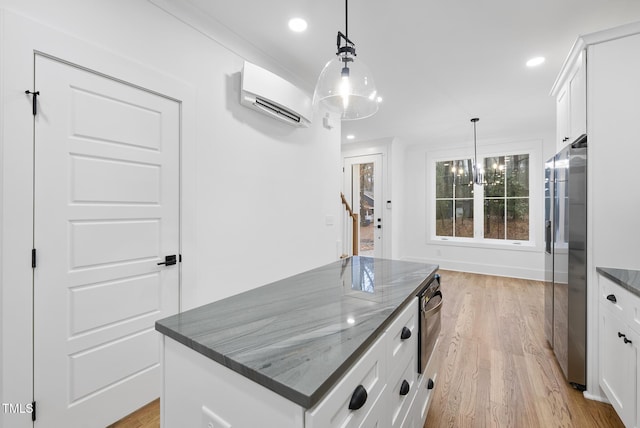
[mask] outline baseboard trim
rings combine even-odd
[[[471,273],[506,277],[539,281],[544,281],[544,270],[504,265],[479,264],[460,261],[456,261],[440,259],[435,258],[431,259],[412,257],[402,257],[401,260],[426,263],[438,264],[441,269],[448,270]]]
[[[588,391],[583,391],[583,396],[587,399],[595,401],[597,401],[605,403],[610,404],[610,402],[606,396],[598,394],[593,394]]]

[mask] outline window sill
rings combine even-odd
[[[540,251],[535,242],[531,241],[516,241],[504,240],[482,239],[469,238],[451,237],[432,237],[428,240],[428,244],[435,245],[457,246],[462,247],[469,247],[486,249],[490,249],[522,251],[526,251],[535,252]]]

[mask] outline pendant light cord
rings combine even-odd
[[[348,0],[345,0],[345,36],[348,41]]]

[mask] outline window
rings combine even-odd
[[[529,240],[529,154],[493,157],[486,158],[484,164],[484,239]]]
[[[440,236],[463,237],[474,237],[474,223],[473,201],[472,163],[471,159],[436,162],[436,235]]]
[[[484,185],[475,187],[473,183],[472,159],[460,159],[435,162],[435,236],[442,237],[472,238],[490,240],[530,241],[529,224],[529,173],[529,154],[489,156],[479,161],[484,169]]]

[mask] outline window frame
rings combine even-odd
[[[457,197],[456,184],[457,179],[454,172],[452,183],[451,194],[446,197],[438,197],[438,191],[436,186],[436,188],[433,200],[435,204],[436,213],[434,217],[435,221],[434,226],[437,235],[437,207],[439,201],[451,201],[452,217],[451,216],[452,224],[452,232],[454,235],[448,238],[471,238],[463,236],[456,235],[457,209],[457,201],[468,201],[470,200],[473,206],[474,213],[473,218],[473,229],[475,232],[475,197],[473,193],[475,189],[472,190],[472,197]],[[468,163],[467,167],[469,167],[469,180],[472,181],[472,168],[473,160],[468,158],[466,159],[448,159],[449,162],[455,163],[459,162]],[[435,161],[434,164],[435,166],[443,161]],[[437,174],[437,165],[434,169],[434,173]],[[437,181],[437,175],[434,180],[434,186]],[[443,165],[450,169],[451,167],[447,165]]]
[[[536,223],[542,221],[543,215],[543,208],[537,210],[538,205],[542,207],[541,190],[537,188],[543,186],[542,172],[541,156],[542,140],[510,143],[502,143],[478,147],[478,161],[483,166],[485,158],[505,156],[522,155],[529,155],[529,240],[519,240],[484,238],[484,186],[474,185],[474,237],[436,236],[436,215],[435,211],[436,201],[436,163],[445,161],[469,159],[473,159],[473,144],[465,147],[427,151],[426,156],[426,182],[427,196],[426,200],[427,244],[437,244],[486,248],[509,249],[529,251],[537,251],[541,241],[537,235],[538,231]]]

